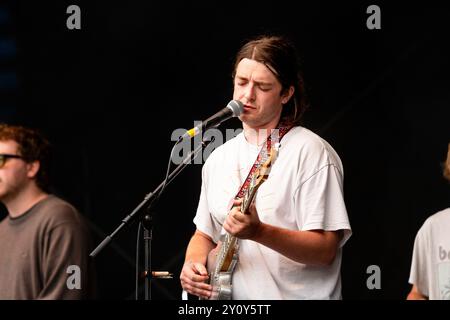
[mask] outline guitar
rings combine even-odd
[[[212,294],[209,300],[230,300],[232,292],[232,275],[238,261],[238,256],[239,242],[237,238],[226,232],[220,239],[217,246],[208,254],[207,263],[207,269],[210,276],[209,283],[212,287]],[[257,168],[252,176],[248,189],[245,191],[241,205],[241,212],[245,214],[249,214],[248,210],[255,196],[258,189],[267,179],[269,175],[271,167],[275,159],[278,151],[273,146],[267,154],[267,160]]]

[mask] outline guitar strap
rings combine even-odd
[[[293,126],[285,126],[281,125],[274,130],[273,130],[266,140],[257,157],[245,180],[235,198],[236,199],[243,198],[247,191],[251,181],[255,172],[260,166],[263,163],[267,160],[269,152],[270,152],[272,145],[276,145],[278,142],[278,147],[280,142],[283,137]]]

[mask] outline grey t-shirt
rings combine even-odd
[[[22,215],[16,218],[7,217],[0,222],[0,299],[86,299],[92,297],[93,289],[92,276],[93,270],[88,257],[90,244],[87,229],[82,217],[73,206],[55,196],[49,195],[48,197],[36,204]]]
[[[420,292],[430,299],[443,300],[450,300],[450,207],[429,217],[418,232],[415,241],[409,282],[417,286]]]

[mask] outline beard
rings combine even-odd
[[[23,183],[19,181],[13,184],[5,182],[4,180],[0,179],[0,201],[5,202],[7,202],[13,199],[15,199],[24,187]]]

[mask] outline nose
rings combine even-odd
[[[249,102],[253,101],[255,98],[255,92],[254,85],[250,83],[246,86],[244,93],[244,98]]]

